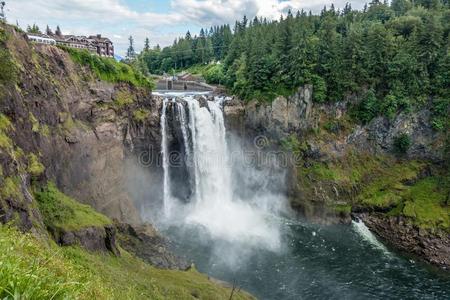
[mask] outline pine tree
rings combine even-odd
[[[33,24],[30,28],[30,25],[27,26],[27,31],[28,33],[41,34],[41,32],[39,26],[35,24]]]
[[[54,34],[53,33],[49,26],[47,24],[46,30],[46,34],[50,36]]]
[[[62,36],[63,35],[61,30],[59,26],[60,25],[58,25],[55,32],[55,35],[60,36]]]
[[[132,36],[130,35],[128,39],[129,41],[129,46],[127,50],[127,59],[131,59],[130,60],[134,59],[136,55],[134,47],[134,40]]]
[[[145,40],[144,45],[144,51],[147,52],[150,50],[150,42],[148,36]]]

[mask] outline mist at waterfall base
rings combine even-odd
[[[193,97],[167,99],[164,101],[161,121],[164,180],[163,213],[157,222],[164,230],[180,232],[185,236],[193,232],[197,243],[211,246],[211,260],[231,270],[239,269],[251,255],[255,249],[265,249],[269,251],[282,251],[281,237],[279,225],[275,217],[284,211],[286,202],[283,196],[270,190],[267,181],[282,181],[284,176],[283,171],[267,173],[264,169],[257,170],[250,164],[244,161],[243,152],[237,139],[227,139],[222,107],[223,98],[217,98],[213,101],[205,101],[201,103]]]
[[[201,103],[194,96],[178,95],[165,101],[161,120],[164,179],[163,202],[157,212],[146,216],[170,239],[173,252],[195,264],[198,270],[241,287],[261,299],[329,299],[334,298],[357,299],[444,299],[450,296],[450,279],[449,275],[393,252],[377,240],[362,223],[353,222],[352,226],[339,225],[325,226],[294,220],[286,206],[287,201],[283,190],[285,173],[276,164],[262,165],[250,163],[245,156],[245,143],[226,132],[221,107],[224,98]]]

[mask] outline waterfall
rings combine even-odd
[[[375,248],[379,249],[387,255],[391,254],[390,253],[386,247],[380,242],[378,240],[374,235],[364,223],[362,220],[359,219],[355,221],[352,220],[352,225],[354,229],[361,237],[361,238],[367,242]]]
[[[233,242],[237,240],[247,243],[261,243],[273,249],[280,246],[278,227],[267,220],[271,213],[253,205],[251,199],[241,199],[233,194],[232,171],[231,159],[227,143],[227,136],[222,108],[222,98],[216,98],[212,101],[203,101],[202,104],[192,96],[182,96],[173,101],[164,100],[161,118],[163,166],[164,174],[164,211],[166,222],[195,226],[199,226],[209,232],[214,237]],[[174,148],[185,152],[180,155],[184,160],[180,167],[171,166],[168,158]],[[178,189],[188,181],[191,192],[189,196],[181,195]],[[181,183],[176,174],[185,174]],[[166,116],[171,112],[175,116]],[[179,182],[172,182],[174,177]]]
[[[162,139],[161,144],[162,162],[164,174],[163,183],[163,203],[164,213],[167,217],[170,215],[171,199],[171,193],[169,171],[170,173],[169,162],[169,155],[167,137],[167,123],[166,116],[167,104],[168,100],[166,97],[163,101],[163,105],[162,109],[160,123],[161,121],[161,127]]]

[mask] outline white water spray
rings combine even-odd
[[[185,225],[196,226],[206,229],[213,238],[228,242],[262,246],[271,250],[277,250],[280,246],[280,235],[277,222],[270,221],[271,212],[264,209],[254,204],[254,199],[241,199],[233,194],[232,179],[232,171],[221,103],[222,99],[207,102],[207,106],[201,106],[198,100],[187,96],[181,100],[187,103],[174,103],[177,107],[178,123],[182,133],[182,143],[184,144],[186,164],[190,166],[189,173],[192,178],[192,194],[187,204],[174,198],[170,190],[177,187],[171,183],[170,168],[168,160],[169,150],[167,146],[168,125],[166,119],[167,101],[163,108],[161,129],[163,138],[164,186],[164,207],[166,222],[176,224],[182,219]],[[188,109],[187,115],[183,109]]]
[[[170,200],[171,202],[171,193],[169,173],[169,155],[168,151],[167,132],[166,128],[167,128],[166,112],[168,99],[167,98],[163,100],[163,106],[161,116],[161,130],[162,136],[161,149],[163,161],[164,178],[163,179],[164,183],[163,194],[163,198],[164,204],[163,202],[164,212],[165,216],[170,216],[171,205]]]
[[[361,237],[375,248],[376,248],[382,251],[386,254],[390,253],[386,247],[380,242],[377,239],[374,235],[364,223],[363,221],[359,220],[355,221],[352,221],[352,225],[354,229]]]

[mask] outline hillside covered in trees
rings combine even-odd
[[[218,63],[208,68],[207,80],[213,83],[223,83],[233,93],[245,99],[256,98],[270,100],[279,95],[289,95],[301,84],[314,84],[314,101],[320,102],[344,100],[347,96],[356,95],[363,100],[355,110],[356,117],[362,122],[367,122],[377,115],[393,116],[396,112],[432,101],[436,111],[435,128],[440,129],[444,128],[446,109],[448,105],[450,80],[450,61],[449,46],[450,18],[449,2],[445,0],[393,0],[390,4],[375,0],[361,11],[353,10],[349,4],[342,10],[335,9],[333,5],[324,8],[318,16],[306,11],[290,12],[275,22],[255,17],[252,21],[245,18],[235,23],[233,33],[228,25],[202,30],[199,36],[192,37],[189,31],[184,38],[177,39],[172,46],[164,48],[145,49],[139,57],[140,64],[151,73],[160,74],[176,69],[183,69],[199,64]]]

